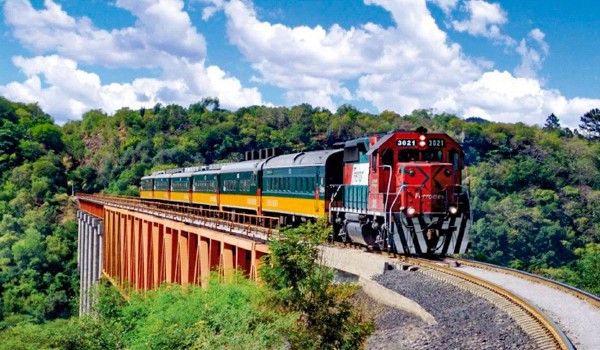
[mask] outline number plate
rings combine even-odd
[[[431,147],[444,147],[445,143],[446,142],[442,139],[429,139],[428,142],[428,146]]]
[[[404,147],[416,147],[416,140],[412,139],[398,139],[397,142],[397,146]]]

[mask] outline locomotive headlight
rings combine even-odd
[[[419,142],[419,146],[424,147],[425,147],[426,143],[426,142],[422,140],[422,141]]]
[[[415,213],[415,209],[413,207],[409,207],[408,209],[407,207],[406,214],[409,216],[413,216]]]
[[[457,207],[453,206],[450,206],[448,210],[449,210],[449,213],[453,215],[457,214],[458,210]]]
[[[425,141],[426,137],[424,135],[420,135],[419,138],[421,141]]]
[[[446,169],[444,173],[445,173],[445,175],[449,177],[451,174],[451,173],[450,169]]]

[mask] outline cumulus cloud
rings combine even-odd
[[[600,104],[600,100],[594,99],[575,98],[570,100],[561,95],[559,91],[544,89],[537,79],[520,77],[515,77],[510,72],[494,70],[483,74],[479,79],[462,85],[457,89],[451,92],[446,98],[439,101],[434,105],[435,109],[456,113],[465,117],[474,116],[482,117],[490,120],[515,123],[522,122],[529,124],[543,124],[547,116],[553,113],[560,116],[562,124],[571,127],[576,127],[579,121],[579,117],[591,109]]]
[[[175,103],[186,105],[207,97],[219,97],[222,107],[231,108],[263,103],[261,95],[257,88],[245,88],[237,78],[230,76],[218,66],[205,66],[206,46],[205,40],[192,24],[188,15],[183,9],[184,3],[180,0],[155,1],[151,0],[117,0],[114,5],[130,12],[137,18],[134,26],[109,31],[96,28],[88,17],[75,18],[66,13],[58,4],[51,0],[45,0],[43,9],[37,10],[27,0],[7,0],[4,6],[5,19],[13,34],[22,44],[31,50],[42,55],[31,58],[15,57],[12,62],[28,77],[25,82],[13,82],[0,87],[0,93],[9,98],[21,101],[37,102],[59,120],[78,119],[87,110],[100,107],[110,113],[124,106],[135,108],[162,103],[166,104]],[[129,83],[103,85],[98,74],[85,71],[78,67],[78,63],[121,68],[159,68],[161,77],[157,78],[138,78]]]
[[[198,101],[201,96],[219,97],[222,106],[233,106],[238,107],[261,103],[261,95],[256,88],[248,89],[242,87],[239,80],[227,76],[225,72],[215,66],[205,67],[203,62],[192,64],[185,62],[171,62],[170,69],[180,74],[169,74],[163,79],[143,78],[134,79],[131,83],[119,84],[115,83],[102,85],[99,75],[80,70],[75,61],[55,55],[30,58],[16,57],[12,61],[28,77],[24,83],[14,82],[0,87],[0,94],[12,100],[28,102],[37,102],[60,123],[73,119],[79,119],[84,112],[93,108],[100,108],[112,112],[122,107],[138,108],[154,106],[159,103],[186,105]]]
[[[461,55],[459,45],[448,43],[446,34],[438,28],[426,7],[425,1],[404,0],[400,1],[368,0],[367,4],[382,6],[392,14],[397,26],[392,28],[387,28],[371,23],[345,29],[336,24],[327,29],[320,26],[310,27],[304,26],[292,27],[260,21],[253,7],[247,1],[234,0],[217,4],[222,7],[228,19],[227,28],[230,41],[237,46],[259,74],[257,80],[286,89],[288,100],[303,101],[332,108],[334,99],[348,100],[354,96],[344,85],[347,80],[359,79],[360,88],[356,92],[356,97],[371,101],[378,109],[393,108],[401,112],[409,112],[414,108],[421,107],[436,97],[430,95],[433,85],[449,86],[479,75],[479,66]],[[402,104],[401,100],[415,102],[410,104]]]
[[[14,35],[24,46],[37,53],[56,53],[64,57],[88,64],[96,64],[113,67],[148,68],[160,66],[161,60],[174,55],[185,57],[191,60],[200,60],[205,58],[206,45],[204,37],[195,30],[187,13],[183,11],[183,1],[175,0],[157,2],[149,0],[140,1],[126,0],[118,0],[114,5],[131,12],[138,19],[134,26],[109,31],[96,28],[88,17],[74,18],[68,15],[60,6],[51,0],[44,0],[44,9],[36,10],[29,1],[19,0],[7,0],[4,6],[6,24],[12,29]]]
[[[508,21],[506,12],[496,3],[491,3],[481,0],[469,0],[464,3],[464,8],[470,18],[461,21],[455,20],[451,21],[454,29],[460,32],[466,32],[474,36],[480,36],[500,41],[508,45],[514,44],[514,40],[508,36],[501,33],[500,27]]]

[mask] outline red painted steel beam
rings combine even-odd
[[[104,206],[105,227],[104,254],[104,273],[115,283],[126,292],[130,289],[141,291],[156,288],[163,283],[178,283],[183,285],[194,284],[206,286],[211,271],[217,271],[227,279],[231,278],[234,269],[239,269],[249,278],[258,279],[258,268],[260,264],[260,257],[268,253],[268,247],[264,244],[240,237],[147,214],[109,206]]]
[[[103,219],[104,219],[104,205],[100,204],[80,198],[78,198],[79,200],[79,205],[81,210],[98,218]]]

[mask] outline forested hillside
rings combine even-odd
[[[68,175],[76,169],[69,154],[66,150],[61,128],[55,125],[52,119],[37,106],[12,103],[0,97],[0,320],[0,328],[28,321],[36,322],[59,317],[67,317],[73,314],[76,294],[78,290],[78,275],[76,269],[77,224],[75,220],[75,209],[67,194]]]
[[[472,236],[471,254],[478,259],[548,275],[600,294],[600,112],[593,110],[582,119],[583,128],[580,133],[561,127],[559,119],[551,115],[544,128],[519,124],[490,123],[478,118],[463,120],[455,116],[422,110],[403,116],[389,111],[376,115],[361,112],[350,106],[341,106],[335,113],[305,104],[289,108],[252,106],[234,111],[221,110],[216,99],[205,99],[189,107],[156,105],[153,109],[132,110],[124,108],[110,116],[98,109],[85,113],[81,121],[70,122],[59,128],[38,106],[14,103],[0,98],[0,210],[2,217],[0,224],[0,320],[6,325],[20,318],[40,319],[68,316],[74,309],[77,280],[75,268],[76,227],[68,198],[72,185],[76,191],[137,195],[141,176],[160,169],[242,159],[245,151],[268,147],[280,147],[287,151],[325,149],[337,142],[364,135],[423,126],[432,131],[446,132],[463,144],[467,158],[475,220]]]

